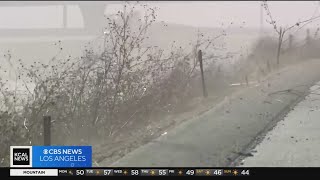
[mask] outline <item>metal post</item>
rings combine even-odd
[[[43,118],[44,122],[43,127],[44,133],[43,131],[44,139],[44,145],[46,146],[50,146],[51,144],[51,116],[44,116]]]
[[[202,56],[202,52],[200,49],[198,52],[198,57],[200,64],[201,76],[202,82],[203,96],[206,97],[208,96],[208,94],[206,90],[204,75],[203,68]]]

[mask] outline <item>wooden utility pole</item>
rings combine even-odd
[[[43,130],[44,132],[43,131],[44,141],[44,146],[50,146],[51,144],[51,116],[44,116],[43,119],[44,120],[43,125]]]
[[[200,63],[201,76],[202,82],[203,96],[206,97],[208,96],[207,90],[206,89],[204,76],[203,67],[202,56],[202,52],[200,49],[198,52],[198,59]]]
[[[284,35],[286,31],[281,27],[280,28],[280,32],[278,33],[279,35],[278,45],[277,54],[277,65],[281,64],[280,63],[280,58],[281,48],[283,40]]]
[[[289,36],[289,47],[287,48],[291,49],[293,46],[293,35],[291,33]]]

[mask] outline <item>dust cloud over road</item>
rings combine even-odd
[[[128,166],[160,166],[180,167],[189,166],[204,166],[208,167],[213,166],[232,166],[233,161],[241,156],[245,156],[249,154],[248,147],[255,145],[257,138],[268,130],[266,127],[270,126],[280,120],[292,107],[295,103],[305,96],[311,86],[320,79],[320,72],[316,70],[320,67],[320,60],[315,59],[303,62],[300,64],[290,66],[272,74],[265,79],[257,86],[253,86],[235,94],[227,98],[217,106],[199,117],[190,120],[173,129],[166,134],[144,146],[137,149],[123,158],[110,165],[115,167]]]
[[[308,96],[307,96],[292,109],[282,120],[277,123],[276,127],[266,134],[261,143],[257,145],[257,147],[251,150],[252,156],[246,158],[241,161],[240,166],[253,167],[318,167],[320,158],[319,153],[320,149],[319,136],[319,132],[318,130],[320,126],[319,117],[319,94],[320,83],[318,82],[310,88]]]

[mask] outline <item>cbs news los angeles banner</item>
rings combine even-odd
[[[33,168],[61,168],[59,167],[68,168],[77,168],[79,167],[84,168],[88,168],[92,167],[92,146],[10,146],[10,167],[15,168],[31,168],[33,169],[10,169],[10,176],[20,176],[37,175],[37,171],[41,175],[55,176],[58,172],[58,169],[40,169],[43,170],[39,172],[34,169]]]

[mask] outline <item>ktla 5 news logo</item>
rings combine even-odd
[[[10,146],[10,167],[32,167],[32,146]]]

